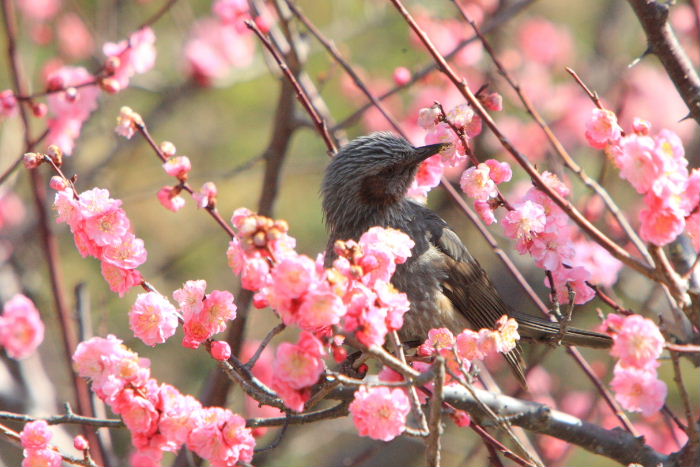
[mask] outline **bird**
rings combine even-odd
[[[410,257],[402,264],[398,264],[391,280],[395,288],[406,294],[411,307],[404,317],[404,324],[398,332],[402,343],[423,343],[432,328],[447,328],[455,335],[466,329],[493,328],[497,320],[505,314],[517,320],[520,337],[530,340],[553,343],[560,335],[560,325],[512,308],[504,302],[485,271],[458,236],[439,215],[427,207],[406,197],[421,162],[440,151],[444,144],[415,147],[404,138],[388,132],[377,132],[353,140],[341,148],[328,165],[321,185],[322,209],[329,237],[325,255],[326,266],[330,266],[335,258],[334,245],[337,240],[358,240],[363,233],[373,226],[398,229],[408,235],[415,243]],[[568,327],[560,343],[597,348],[610,348],[613,342],[609,335]],[[518,344],[513,350],[503,355],[522,386],[527,388],[522,347]]]

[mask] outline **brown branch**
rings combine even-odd
[[[165,4],[157,11],[153,15],[147,19],[139,26],[138,25],[137,31],[152,25],[160,19],[164,15],[168,12],[177,1],[178,0],[167,0]]]
[[[692,63],[677,39],[668,21],[669,9],[668,4],[652,0],[628,0],[642,27],[647,37],[648,51],[657,56],[677,90],[689,109],[689,115],[700,125],[700,79]]]
[[[334,155],[337,151],[337,146],[331,135],[325,122],[320,116],[310,101],[306,93],[300,85],[284,59],[280,55],[278,51],[266,35],[262,33],[258,27],[252,21],[245,21],[246,26],[253,31],[270,53],[280,69],[294,87],[298,98],[309,114],[313,121],[319,133],[322,137],[330,153]]]
[[[429,435],[426,441],[426,456],[427,464],[432,467],[440,467],[440,461],[441,437],[443,430],[441,420],[443,397],[443,389],[445,381],[445,361],[443,357],[438,357],[433,365],[438,367],[435,372],[434,385],[430,408],[429,429]]]
[[[688,437],[688,441],[687,446],[688,450],[685,454],[684,458],[688,465],[692,464],[691,459],[697,458],[700,454],[700,434],[697,428],[694,415],[693,410],[687,390],[683,381],[682,373],[680,367],[679,356],[678,352],[670,351],[674,374],[674,380],[678,389],[686,416],[686,426],[685,431]]]
[[[15,413],[6,411],[0,411],[0,420],[4,420],[20,422],[29,422],[39,420],[45,420],[49,425],[70,424],[77,424],[95,427],[124,428],[125,426],[122,420],[118,419],[104,419],[92,417],[87,417],[78,415],[71,412],[63,415],[57,415],[49,417],[33,417],[28,415]]]

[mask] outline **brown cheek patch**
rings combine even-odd
[[[362,201],[368,204],[389,204],[399,201],[398,197],[387,190],[387,180],[385,177],[377,176],[370,176],[363,179],[361,183],[360,194]]]

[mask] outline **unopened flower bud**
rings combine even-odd
[[[76,88],[74,87],[70,87],[65,90],[65,96],[66,100],[70,102],[74,102],[77,98],[78,96],[78,92]]]
[[[68,187],[68,185],[67,181],[63,178],[59,176],[53,176],[50,180],[49,184],[51,188],[57,191],[62,191]]]
[[[38,118],[43,118],[47,113],[47,109],[48,111],[46,104],[42,103],[32,103],[31,108],[33,115]]]
[[[88,449],[88,443],[86,439],[81,435],[77,435],[74,439],[74,447],[78,450],[83,451],[87,449]]]
[[[253,244],[257,247],[261,248],[265,246],[267,242],[265,237],[265,233],[261,231],[258,231],[253,237]]]
[[[160,149],[165,157],[167,158],[172,157],[176,154],[176,148],[174,144],[172,142],[168,141],[163,141],[160,145]]]
[[[101,89],[110,94],[115,94],[117,93],[122,89],[118,81],[112,78],[102,78],[99,83]]]
[[[225,361],[229,359],[231,355],[231,351],[230,347],[228,343],[224,341],[214,341],[211,345],[211,354],[216,360],[221,361]]]
[[[33,169],[39,166],[43,162],[45,155],[38,153],[25,153],[23,157],[23,162],[24,166],[28,169]]]
[[[55,145],[50,145],[47,149],[47,156],[50,157],[55,164],[60,167],[62,165],[63,157],[63,152],[59,146]]]
[[[47,80],[46,89],[48,91],[56,91],[65,88],[65,82],[62,76],[58,74],[54,74]]]

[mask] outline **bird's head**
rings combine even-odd
[[[322,187],[323,207],[327,223],[334,225],[338,217],[345,219],[356,210],[368,213],[386,208],[402,201],[415,176],[421,162],[440,151],[446,144],[437,144],[415,148],[405,139],[386,132],[379,132],[355,139],[343,147],[332,160],[327,168]]]

